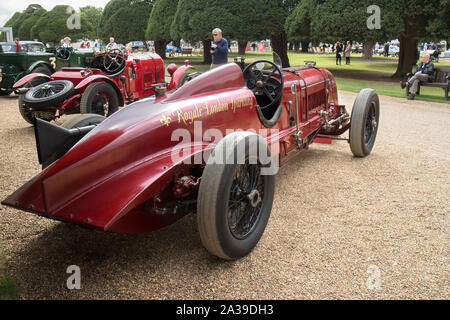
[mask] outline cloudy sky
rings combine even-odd
[[[51,10],[55,5],[69,5],[78,11],[79,7],[83,7],[89,5],[105,8],[104,7],[110,0],[0,0],[0,26],[3,26],[10,17],[17,11],[21,11],[25,10],[28,5],[33,4],[39,4],[47,10]]]

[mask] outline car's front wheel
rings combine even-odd
[[[249,254],[257,244],[263,234],[269,219],[272,207],[275,186],[274,175],[263,175],[264,166],[257,155],[252,154],[250,144],[262,145],[270,157],[270,152],[264,139],[257,135],[244,132],[237,132],[227,136],[219,142],[212,153],[203,173],[199,191],[197,207],[197,221],[201,240],[205,248],[212,254],[226,260],[233,260],[241,258]],[[235,161],[234,155],[243,161]]]
[[[80,111],[83,115],[85,113],[89,113],[98,114],[104,116],[109,116],[118,110],[119,106],[119,99],[117,94],[114,88],[109,84],[105,82],[94,82],[89,85],[84,92],[81,99],[80,107]]]
[[[361,90],[354,103],[351,117],[350,136],[350,145],[352,153],[357,157],[365,157],[370,154],[375,143],[379,125],[379,119],[380,107],[379,98],[375,90],[366,88]]]

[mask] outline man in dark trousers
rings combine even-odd
[[[417,66],[416,71],[412,77],[406,82],[401,82],[401,87],[404,88],[411,85],[411,92],[408,98],[409,100],[413,100],[419,88],[420,82],[432,82],[434,74],[434,66],[430,59],[430,55],[426,53],[422,55],[422,62]]]
[[[386,57],[390,56],[389,55],[390,44],[388,43],[386,43],[384,49],[384,56]]]
[[[212,33],[214,40],[211,46],[212,61],[211,68],[212,69],[228,63],[228,43],[226,39],[222,37],[222,33],[221,29],[217,28],[212,31]]]

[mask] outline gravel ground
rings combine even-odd
[[[237,262],[224,262],[209,255],[201,244],[194,215],[188,216],[168,228],[144,235],[130,236],[103,233],[53,221],[0,205],[0,239],[10,274],[18,280],[22,299],[373,299],[449,299],[449,224],[448,209],[450,190],[450,106],[445,104],[429,103],[381,96],[381,126],[373,154],[365,159],[353,158],[347,143],[340,141],[330,145],[315,145],[283,167],[277,177],[275,200],[270,221],[262,239],[252,254]],[[35,150],[33,128],[21,119],[17,109],[17,97],[0,97],[0,198],[3,199],[40,171]],[[68,265],[78,265],[81,269],[82,290],[67,290]],[[357,94],[340,92],[341,103],[351,106]]]

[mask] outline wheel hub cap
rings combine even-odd
[[[258,190],[254,189],[247,195],[247,199],[248,199],[251,206],[255,208],[256,207],[257,207],[262,200],[260,194]]]

